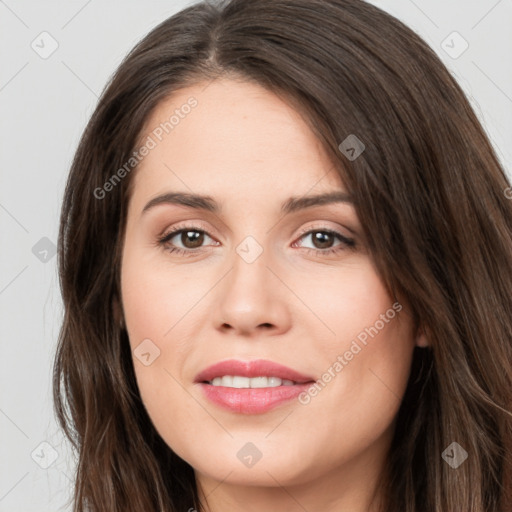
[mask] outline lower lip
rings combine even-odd
[[[209,384],[201,383],[200,386],[205,395],[209,400],[223,408],[233,412],[244,414],[257,414],[266,412],[286,402],[291,401],[311,386],[313,382],[308,383],[264,388],[234,388],[222,386],[214,386]]]

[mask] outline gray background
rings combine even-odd
[[[70,496],[74,461],[69,447],[53,418],[51,391],[51,369],[62,312],[53,248],[57,240],[60,207],[66,176],[81,133],[107,80],[132,46],[153,27],[191,2],[179,1],[101,1],[97,0],[29,1],[0,0],[0,127],[1,153],[0,222],[2,238],[0,256],[0,311],[1,315],[0,402],[0,512],[18,512],[72,510],[64,505]],[[466,92],[510,176],[512,167],[512,42],[509,28],[512,20],[512,0],[497,0],[372,0],[378,5],[403,21],[423,37],[437,52]],[[459,56],[465,39],[470,46]],[[58,48],[51,55],[47,55],[57,42]]]

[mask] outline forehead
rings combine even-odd
[[[142,144],[146,141],[152,148],[137,166],[134,178],[134,202],[169,189],[177,189],[190,192],[208,194],[216,197],[261,198],[281,197],[311,192],[323,192],[341,188],[341,181],[323,147],[299,113],[276,95],[253,83],[224,79],[199,84],[176,91],[155,108],[146,122],[140,138]]]

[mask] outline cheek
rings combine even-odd
[[[350,345],[350,341],[362,333],[361,338],[364,338],[365,329],[379,322],[377,326],[382,327],[381,315],[391,308],[394,301],[388,294],[374,268],[367,259],[359,262],[317,274],[317,275],[295,280],[294,289],[304,302],[311,313],[311,325],[316,316],[317,335],[322,341],[318,349],[328,355],[337,353]]]
[[[372,400],[372,397],[393,401],[400,397],[405,385],[409,371],[413,347],[411,325],[403,304],[389,295],[373,268],[369,264],[366,269],[343,279],[343,293],[330,291],[328,303],[328,320],[336,333],[335,340],[326,347],[330,355],[331,362],[339,360],[344,368],[339,372],[344,374],[343,391],[355,397],[365,395],[365,400]]]
[[[335,441],[331,446],[337,446],[342,454],[363,448],[364,443],[373,441],[388,428],[398,411],[408,380],[414,346],[410,320],[405,306],[389,295],[372,266],[354,268],[328,280],[320,280],[323,284],[322,289],[316,288],[307,295],[310,308],[318,315],[325,327],[321,340],[314,350],[317,375],[321,376],[309,394],[303,396],[303,403],[311,417],[316,417],[315,428],[320,438]],[[318,445],[314,449],[322,452],[322,446]]]
[[[201,288],[198,283],[194,283],[190,272],[175,269],[168,265],[163,258],[154,258],[146,251],[133,248],[124,255],[121,276],[121,283],[124,315],[131,344],[133,348],[144,339],[148,338],[162,341],[171,337],[170,333],[174,327],[190,308],[195,289],[199,295]]]
[[[186,375],[187,362],[194,351],[194,346],[190,342],[199,326],[194,320],[206,306],[207,300],[201,301],[212,285],[205,282],[206,273],[192,272],[187,268],[172,266],[162,258],[157,258],[133,244],[123,256],[121,276],[121,290],[125,322],[133,357],[134,370],[142,400],[157,430],[162,434],[161,428],[169,430],[162,436],[174,446],[179,439],[175,439],[169,420],[171,409],[174,416],[179,417],[181,425],[188,424],[187,431],[192,429],[197,420],[191,417],[190,396],[180,384],[187,384],[191,377],[190,372]]]
[[[132,352],[135,375],[141,399],[156,430],[177,453],[181,454],[181,447],[183,443],[187,445],[183,438],[183,428],[194,437],[192,433],[197,422],[190,407],[190,397],[179,383],[183,381],[183,377],[180,373],[187,359],[187,352],[191,349],[185,344],[175,343],[173,337],[179,336],[180,320],[191,307],[189,299],[183,299],[188,294],[185,288],[191,285],[182,277],[183,273],[174,273],[172,279],[164,279],[163,270],[151,265],[142,265],[134,255],[127,255],[123,262],[121,281],[124,317]],[[178,429],[172,428],[175,423],[171,418],[180,418]]]

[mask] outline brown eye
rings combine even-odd
[[[315,231],[311,233],[314,246],[319,249],[324,249],[332,247],[335,240],[335,236],[329,232],[321,231]]]
[[[313,247],[305,247],[302,241],[299,246],[309,251],[317,252],[319,254],[328,254],[349,248],[355,248],[355,240],[347,238],[340,233],[327,229],[313,229],[302,234],[299,240],[304,240],[311,239]],[[336,244],[336,238],[340,243]]]
[[[204,241],[204,232],[200,231],[191,231],[187,230],[181,232],[180,240],[185,247],[192,249],[200,247]]]
[[[180,255],[185,253],[194,254],[199,250],[202,249],[206,241],[205,237],[212,239],[204,230],[192,226],[188,227],[175,229],[158,240],[159,244],[168,248],[169,251]]]

